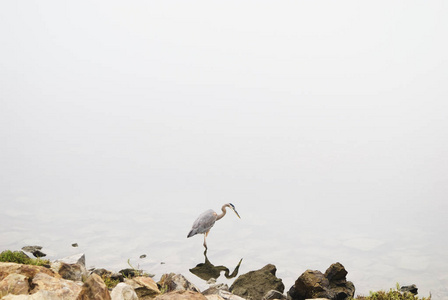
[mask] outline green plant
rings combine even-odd
[[[47,265],[50,263],[49,260],[47,260],[39,258],[34,259],[29,257],[24,253],[20,251],[16,251],[6,250],[0,253],[0,262],[11,262],[20,264],[24,264],[40,266]]]
[[[404,293],[399,291],[400,287],[398,283],[397,282],[396,289],[390,289],[387,293],[386,291],[382,291],[370,292],[369,296],[358,296],[354,299],[365,300],[429,300],[431,299],[431,295],[428,297],[419,298],[419,297],[412,294],[413,293],[406,292]]]
[[[113,279],[105,274],[104,275],[103,273],[102,278],[105,284],[108,289],[112,289],[121,281],[118,279]]]

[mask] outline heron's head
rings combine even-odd
[[[234,205],[231,203],[229,203],[229,207],[233,210],[238,217],[241,218],[236,210]]]

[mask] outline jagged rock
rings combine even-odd
[[[400,287],[400,292],[406,293],[407,292],[411,293],[415,295],[419,294],[418,293],[418,289],[416,285],[415,284],[411,284],[413,285],[405,286]]]
[[[51,264],[51,269],[56,273],[61,274],[62,278],[74,281],[84,281],[87,277],[87,271],[85,267],[85,254],[78,254],[72,256],[59,259],[52,263]]]
[[[148,277],[136,277],[134,278],[125,280],[125,283],[131,286],[135,291],[139,299],[152,299],[161,293],[156,283],[152,278]]]
[[[80,253],[71,256],[56,260],[55,262],[62,262],[68,264],[79,264],[84,266],[85,268],[85,255],[84,253]]]
[[[29,278],[33,278],[36,274],[41,273],[48,274],[46,275],[52,276],[56,276],[56,275],[53,271],[47,268],[39,266],[19,264],[15,263],[8,263],[0,262],[0,280],[2,280],[7,276],[10,274],[21,274]],[[60,277],[58,274],[57,276]]]
[[[310,298],[325,298],[337,300],[343,300],[354,296],[355,288],[352,282],[346,280],[347,272],[341,263],[335,263],[328,268],[324,274],[317,270],[307,270],[299,277],[289,291],[289,296],[295,300],[302,300]]]
[[[101,277],[96,274],[91,274],[83,284],[82,289],[77,298],[77,300],[88,300],[92,299],[101,300],[111,300],[111,297],[107,288],[104,282]]]
[[[56,273],[60,274],[62,278],[69,280],[76,281],[83,281],[86,277],[87,279],[87,271],[83,265],[79,264],[69,264],[58,261],[51,264],[51,269]]]
[[[200,290],[193,284],[189,281],[182,275],[180,274],[171,273],[169,274],[164,274],[161,278],[157,284],[163,289],[167,291],[167,292],[178,291],[189,291],[200,292]]]
[[[161,295],[157,296],[154,300],[208,300],[205,296],[198,292],[196,292],[189,290],[176,290],[178,291],[174,291]]]
[[[281,280],[275,276],[276,268],[273,264],[269,264],[259,270],[252,271],[242,275],[237,278],[230,288],[230,291],[235,294],[245,298],[249,300],[252,299],[261,299],[268,291],[272,290],[276,290],[282,292],[284,291],[284,285]]]
[[[82,289],[80,285],[72,281],[63,279],[58,275],[53,277],[47,274],[43,273],[38,273],[33,277],[32,282],[33,288],[31,294],[39,291],[51,291],[51,296],[58,297],[61,299],[76,299],[79,293]],[[46,294],[45,292],[40,294]]]
[[[267,292],[262,299],[265,300],[272,300],[277,299],[281,300],[282,299],[287,299],[285,298],[287,297],[280,292],[275,290],[271,290]]]
[[[0,281],[0,295],[12,294],[17,295],[24,294],[24,295],[29,293],[30,287],[28,279],[30,279],[28,277],[20,274],[9,274],[9,275],[4,278],[4,279]]]
[[[137,300],[139,299],[134,289],[129,285],[125,283],[121,282],[113,289],[110,295],[112,300]]]

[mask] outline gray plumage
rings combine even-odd
[[[197,234],[204,234],[204,246],[207,250],[206,238],[211,228],[214,226],[215,222],[225,216],[226,212],[226,207],[231,208],[240,219],[240,217],[235,208],[233,204],[227,203],[221,207],[222,213],[218,215],[216,212],[210,209],[201,214],[196,220],[186,238],[188,238]]]

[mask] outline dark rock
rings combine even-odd
[[[124,277],[131,278],[138,276],[139,276],[143,273],[142,272],[141,270],[137,270],[129,268],[121,270],[118,272],[121,273]]]
[[[265,294],[271,290],[276,290],[282,293],[284,290],[284,285],[281,279],[277,278],[275,275],[276,271],[276,267],[272,264],[268,264],[260,270],[252,271],[242,275],[237,278],[230,288],[230,290],[233,294],[238,295],[249,300],[252,299],[262,299]]]
[[[289,291],[289,296],[295,300],[302,300],[310,298],[326,298],[334,300],[344,300],[353,297],[355,292],[355,288],[352,282],[346,280],[347,272],[341,263],[335,263],[328,268],[324,274],[317,270],[307,270],[299,277]]]
[[[74,247],[78,247],[78,244],[76,243],[74,243],[70,246]]]
[[[140,259],[142,259],[146,258],[146,254],[142,254],[140,257]]]
[[[415,284],[411,284],[413,285],[405,286],[400,287],[400,292],[408,292],[413,294],[416,295],[418,294],[418,289],[416,285]]]

